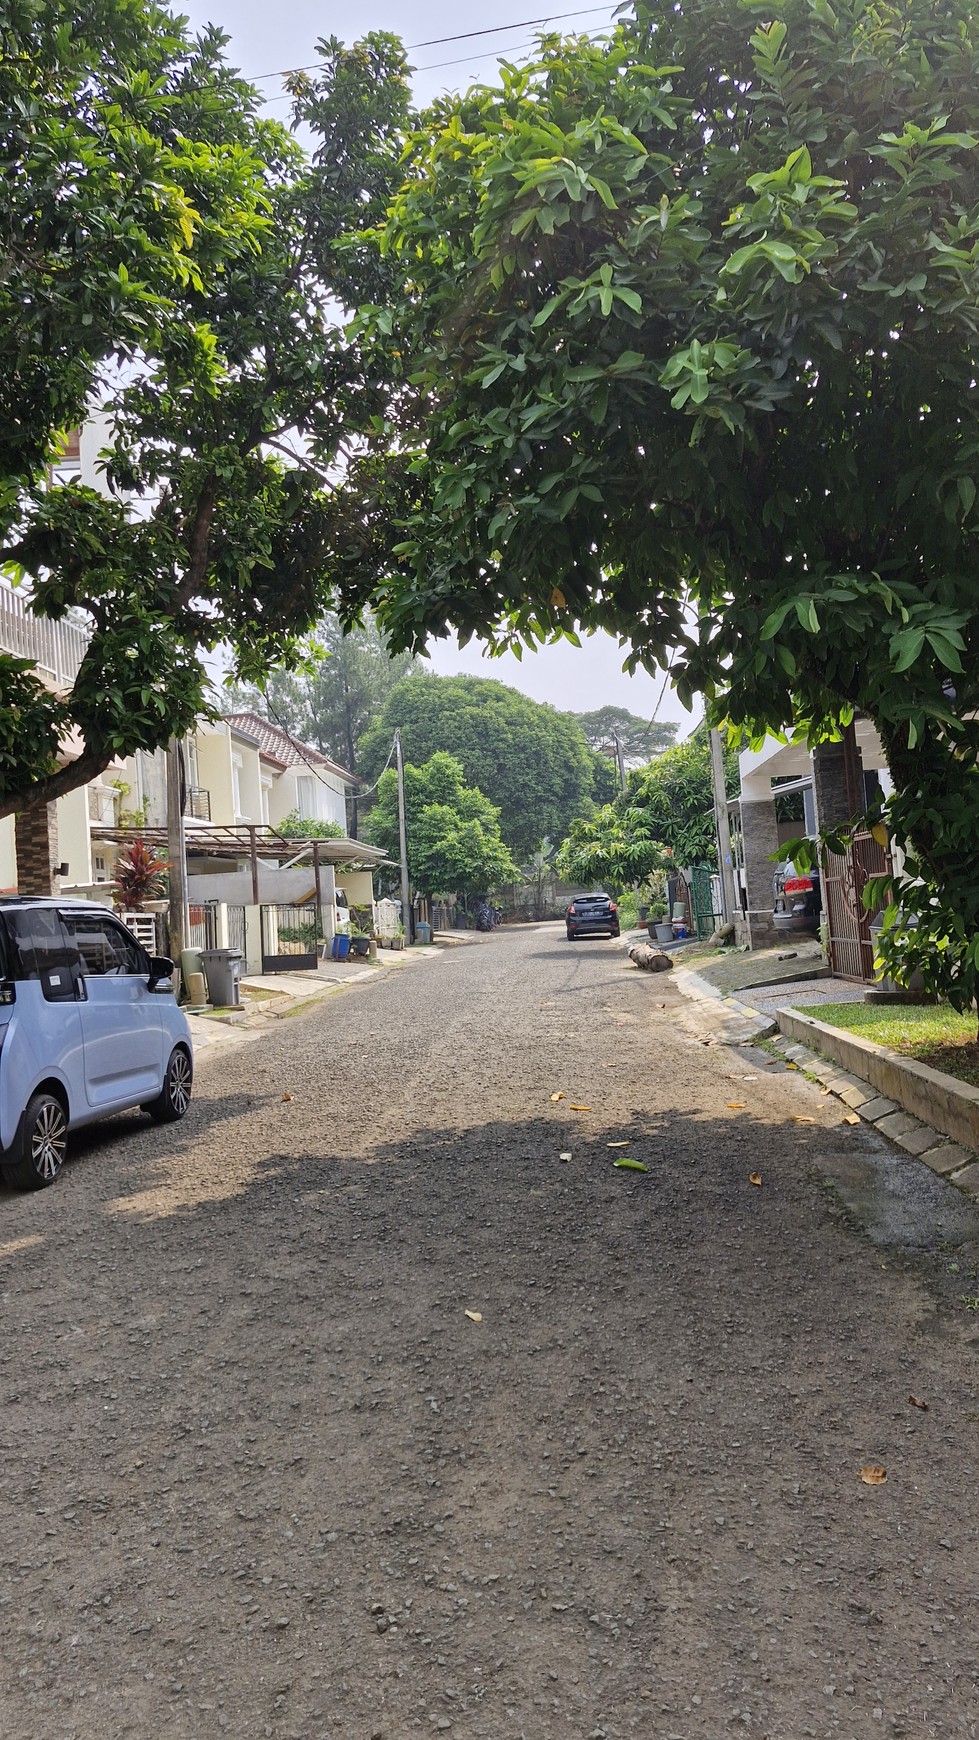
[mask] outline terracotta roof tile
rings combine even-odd
[[[260,755],[282,767],[293,766],[303,761],[329,770],[353,787],[361,783],[358,777],[311,746],[304,743],[273,723],[250,711],[223,715],[225,722],[234,729],[253,737],[258,743]]]

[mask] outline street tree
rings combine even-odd
[[[514,646],[600,625],[631,641],[634,659],[672,669],[680,692],[704,691],[715,714],[760,732],[799,721],[816,741],[862,710],[877,726],[897,788],[888,819],[921,881],[898,890],[919,921],[902,946],[955,1001],[969,1002],[979,987],[979,881],[973,871],[979,813],[979,410],[974,377],[979,318],[979,11],[974,0],[903,0],[870,9],[822,0],[781,0],[765,9],[731,0],[684,0],[665,8],[642,1],[602,42],[547,37],[533,62],[432,108],[415,139],[383,243],[406,269],[400,296],[383,314],[403,381],[385,437],[350,476],[346,519],[371,531],[369,560],[350,540],[344,578],[349,605],[374,598],[397,644],[409,646],[449,626]]]
[[[592,757],[579,726],[569,717],[495,680],[465,676],[448,678],[417,673],[399,683],[361,743],[361,772],[370,779],[379,773],[388,754],[395,728],[400,729],[405,758],[419,766],[439,751],[447,751],[461,763],[467,783],[478,787],[500,810],[502,837],[519,858],[527,858],[546,836],[562,838],[573,817],[589,805],[593,782]]]
[[[500,831],[500,810],[477,788],[466,784],[462,762],[441,750],[419,766],[405,764],[405,807],[409,868],[412,885],[427,895],[484,893],[514,878],[516,870]],[[380,779],[376,803],[368,819],[368,836],[394,859],[400,859],[397,776],[392,767]]]
[[[70,694],[54,695],[27,661],[0,658],[0,815],[53,799],[101,772],[109,761],[186,731],[207,703],[205,654],[224,644],[242,682],[263,681],[270,666],[290,659],[330,599],[329,568],[335,533],[328,480],[347,449],[387,400],[384,358],[350,328],[345,309],[384,296],[389,271],[362,239],[383,214],[395,182],[408,101],[403,51],[393,38],[377,35],[347,51],[333,39],[320,44],[320,70],[293,80],[295,115],[316,142],[309,160],[282,125],[262,118],[258,94],[226,67],[220,33],[191,38],[184,23],[127,2],[115,50],[101,60],[99,30],[88,44],[95,70],[88,88],[70,26],[74,10],[52,2],[36,9],[52,29],[39,77],[18,110],[17,218],[26,236],[5,238],[18,272],[16,295],[0,288],[0,356],[28,356],[42,341],[67,353],[51,377],[52,415],[8,461],[3,565],[29,582],[33,611],[53,619],[78,610],[92,635]],[[46,487],[37,459],[52,449],[52,427],[95,403],[107,428],[103,487]],[[156,200],[169,280],[141,235],[138,213]],[[70,112],[77,85],[83,120],[98,142],[91,190],[85,173],[90,153]],[[25,412],[41,418],[47,376],[23,385]],[[132,181],[143,203],[132,218],[120,187]],[[111,3],[94,9],[106,37],[114,29]],[[31,254],[31,236],[42,238],[50,254]],[[79,307],[61,310],[77,283]]]
[[[649,813],[641,807],[629,805],[624,793],[618,802],[601,807],[592,818],[580,818],[574,822],[557,855],[556,867],[562,879],[572,885],[590,889],[602,889],[618,894],[630,886],[642,884],[656,873],[672,869],[674,862],[668,849],[653,833]]]
[[[700,730],[687,740],[671,748],[628,776],[628,789],[620,801],[621,808],[643,812],[649,832],[669,848],[677,865],[686,866],[705,861],[717,868],[717,846],[714,809],[714,796],[709,741],[705,730]],[[739,788],[737,755],[731,748],[724,753],[727,794],[734,796]]]

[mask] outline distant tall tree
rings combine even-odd
[[[563,838],[573,817],[591,808],[593,784],[592,757],[579,725],[571,718],[495,680],[472,677],[409,676],[392,691],[381,714],[362,740],[360,772],[370,779],[383,767],[395,726],[401,729],[405,759],[419,766],[442,749],[458,759],[468,783],[477,787],[501,810],[501,831],[508,846],[520,859],[529,857],[545,837]]]
[[[652,756],[670,747],[675,742],[677,726],[674,722],[650,722],[622,707],[608,705],[590,712],[570,714],[580,726],[590,747],[600,754],[607,755],[614,751],[616,737],[627,763],[645,762]]]
[[[419,662],[410,652],[391,656],[373,617],[368,614],[363,625],[344,635],[335,613],[324,616],[314,633],[315,653],[308,667],[296,672],[272,671],[263,689],[250,685],[233,690],[233,704],[246,707],[279,724],[353,772],[360,773],[360,741],[399,682],[418,668]],[[357,836],[357,801],[355,797],[352,827]]]

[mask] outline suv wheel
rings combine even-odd
[[[24,1113],[19,1140],[20,1157],[17,1161],[4,1167],[4,1175],[7,1183],[18,1189],[42,1189],[54,1183],[60,1174],[66,1157],[68,1125],[67,1115],[61,1101],[43,1090],[32,1097]]]
[[[144,1104],[142,1108],[158,1123],[176,1122],[184,1116],[190,1104],[192,1081],[192,1067],[187,1052],[179,1046],[172,1051],[168,1064],[162,1092],[158,1098]]]

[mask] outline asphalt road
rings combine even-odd
[[[979,1395],[973,1252],[942,1247],[941,1204],[924,1259],[874,1246],[824,1180],[893,1161],[879,1136],[840,1123],[840,1104],[753,1055],[700,1045],[681,1028],[679,1000],[607,942],[567,943],[555,925],[496,935],[393,972],[203,1063],[188,1120],[163,1132],[129,1116],[86,1137],[54,1191],[0,1198],[0,1729],[3,1740],[158,1740],[162,1736],[371,1740],[444,1732],[458,1740],[701,1739],[977,1735],[976,1635]],[[883,1485],[859,1478],[869,1465],[887,1469]]]

